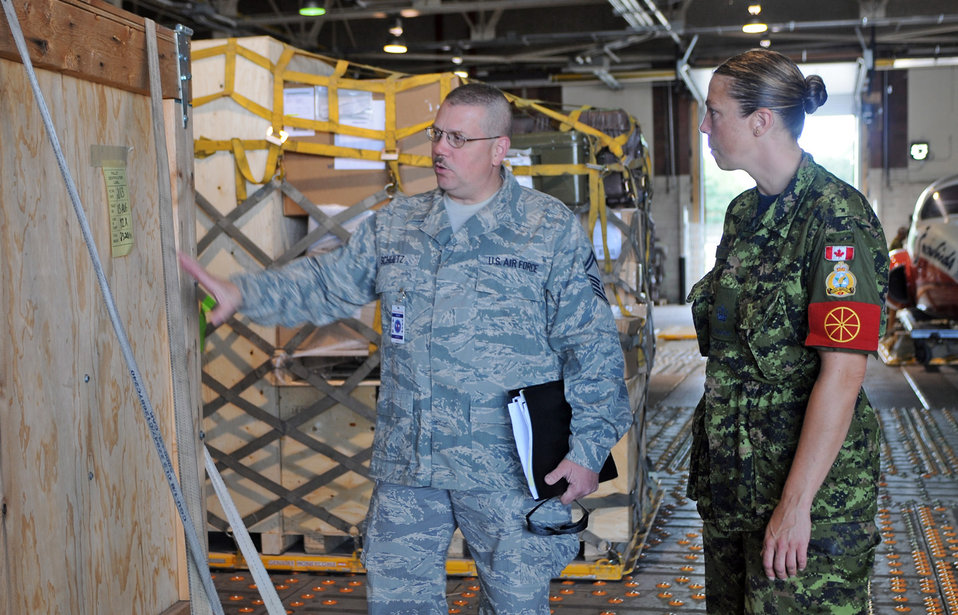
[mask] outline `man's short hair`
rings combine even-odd
[[[451,91],[444,100],[442,104],[457,105],[469,105],[483,107],[487,110],[482,127],[490,132],[487,136],[511,136],[512,112],[511,106],[501,90],[489,85],[475,82],[462,85]]]

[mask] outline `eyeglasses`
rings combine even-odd
[[[496,139],[501,137],[499,136],[472,138],[466,137],[459,132],[450,132],[439,129],[434,126],[430,126],[425,129],[426,138],[430,141],[436,144],[445,135],[447,142],[454,148],[458,149],[463,147],[467,142]]]
[[[527,528],[531,533],[542,536],[547,536],[565,534],[576,534],[585,530],[588,525],[589,516],[590,512],[578,500],[574,500],[575,504],[579,506],[583,512],[583,516],[577,521],[572,521],[556,526],[544,525],[532,520],[531,517],[540,507],[553,498],[548,498],[538,503],[526,516]]]

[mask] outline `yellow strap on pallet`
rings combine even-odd
[[[246,154],[246,148],[243,141],[239,139],[232,139],[230,143],[235,162],[236,174],[236,194],[239,201],[246,200],[246,194],[245,182],[261,185],[266,183],[275,175],[279,156],[281,148],[273,143],[255,141],[251,143],[261,144],[269,148],[263,177],[257,180],[253,175]]]
[[[285,124],[284,119],[285,115],[284,84],[284,80],[275,78],[275,75],[283,73],[292,59],[294,54],[294,49],[289,46],[285,46],[274,68],[272,111],[270,121],[274,134],[278,134],[283,129]]]
[[[544,164],[525,166],[514,166],[512,169],[514,175],[519,175],[536,177],[541,176],[557,176],[566,174],[571,175],[586,175],[597,171],[586,164],[558,164]]]
[[[231,96],[234,90],[235,84],[236,49],[237,45],[237,41],[234,37],[227,40],[227,51],[225,55],[224,87],[223,92],[225,96]]]
[[[246,47],[239,44],[239,40],[235,38],[231,39],[234,43],[232,48],[234,54],[244,58],[245,59],[268,71],[273,72],[274,70],[274,66],[268,58]]]

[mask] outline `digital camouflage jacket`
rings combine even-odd
[[[849,352],[874,352],[885,324],[883,310],[889,263],[880,222],[862,194],[824,169],[805,153],[794,179],[757,220],[758,192],[754,188],[736,197],[729,206],[714,267],[689,293],[700,350],[707,358],[705,391],[693,418],[693,444],[688,495],[697,501],[702,517],[729,531],[762,529],[778,501],[796,449],[808,399],[820,367],[819,349]],[[876,512],[879,469],[879,424],[864,392],[860,390],[851,426],[839,454],[812,504],[812,520],[835,522],[872,520]]]

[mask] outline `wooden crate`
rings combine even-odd
[[[0,613],[68,614],[181,612],[189,594],[183,530],[98,287],[94,269],[5,16],[0,14],[0,287],[0,355]],[[174,174],[158,178],[143,20],[97,0],[41,0],[14,4],[67,163],[81,199],[105,271],[168,450],[194,449],[198,436],[176,437],[174,399],[187,399],[187,421],[198,422],[200,404],[171,367],[171,346],[187,341],[168,337],[166,322],[176,316],[196,327],[176,300],[168,313],[163,295],[179,296],[180,288],[164,288],[160,224],[192,230],[192,137],[183,123],[179,98],[174,32],[157,27],[168,151]],[[123,257],[111,257],[111,231],[104,171],[97,164],[98,146],[129,148],[125,169],[132,214],[132,250]],[[175,203],[160,204],[158,181],[170,182]],[[182,486],[199,492],[199,476],[181,476]]]
[[[595,506],[590,515],[588,531],[607,543],[628,543],[635,532],[640,530],[641,518],[650,505],[646,491],[647,471],[646,459],[645,408],[646,375],[641,373],[626,379],[630,405],[634,418],[632,427],[620,441],[613,447],[612,454],[618,470],[618,478],[598,484],[599,489],[584,501],[590,509]],[[605,550],[593,551],[594,545],[587,545],[586,553],[604,557]]]

